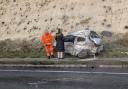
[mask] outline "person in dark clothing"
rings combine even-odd
[[[55,36],[56,42],[56,46],[57,58],[62,59],[64,59],[64,50],[65,52],[64,43],[64,37],[61,29],[58,29],[58,33],[56,33],[56,38]]]

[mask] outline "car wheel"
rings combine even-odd
[[[96,55],[99,55],[103,50],[103,46],[99,47],[97,49]]]
[[[87,58],[88,54],[88,51],[86,50],[81,50],[83,51],[79,52],[77,56],[82,59]]]

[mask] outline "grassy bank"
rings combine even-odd
[[[7,39],[7,40],[0,41],[0,58],[41,58],[46,57],[45,54],[44,50],[41,43],[34,39],[35,40],[27,40],[25,39],[21,40],[19,39],[15,40],[11,40]],[[117,36],[110,37],[106,38],[105,37],[103,38],[104,44],[104,51],[99,55],[98,56],[102,58],[111,58],[116,57],[114,58],[121,57],[128,57],[128,33],[126,33],[120,36],[117,35]],[[72,57],[68,55],[67,57]]]
[[[36,43],[32,40],[24,40],[26,39],[20,40],[12,40],[6,39],[8,40],[0,41],[0,58],[38,58],[43,57],[45,56],[43,48],[41,44],[40,43]]]
[[[118,35],[114,37],[108,38],[109,40],[106,41],[105,39],[104,45],[105,43],[105,48],[103,53],[100,53],[102,54],[98,56],[100,57],[104,57],[111,58],[116,57],[114,58],[119,57],[128,57],[128,33],[122,34],[124,35],[120,34],[120,36]]]

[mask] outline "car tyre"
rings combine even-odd
[[[79,52],[77,56],[81,59],[87,58],[88,54],[88,51],[86,50],[81,50],[83,51]]]

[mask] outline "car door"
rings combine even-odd
[[[71,53],[69,54],[73,55],[74,46],[73,42],[65,42],[65,53]]]
[[[74,48],[76,51],[76,53],[78,53],[83,49],[85,48],[86,38],[82,37],[76,37],[74,44]]]

